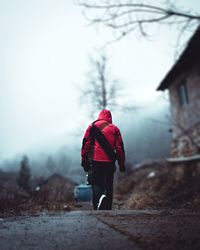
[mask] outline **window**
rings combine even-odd
[[[184,83],[180,85],[179,84],[178,91],[178,95],[180,106],[182,106],[189,103],[188,94],[187,87],[185,83]]]

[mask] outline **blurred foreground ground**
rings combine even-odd
[[[81,203],[74,200],[74,188],[75,184],[68,178],[55,174],[40,182],[39,180],[33,182],[31,192],[23,190],[18,186],[16,173],[11,173],[1,172],[0,177],[0,250],[40,250],[44,249],[53,250],[77,250],[122,249],[127,250],[131,249],[154,250],[200,250],[200,162],[181,163],[173,164],[163,161],[147,162],[140,167],[135,169],[131,167],[127,169],[126,173],[122,173],[116,172],[114,186],[113,211],[92,211],[92,202]]]
[[[163,250],[195,250],[200,249],[200,210],[182,209],[154,210],[150,209],[148,210],[124,210],[102,211],[76,211],[56,213],[43,213],[33,216],[29,216],[6,218],[0,219],[0,249],[7,250],[26,250],[35,250],[46,249],[50,250],[63,249],[70,249],[74,250],[81,249],[112,249],[123,249]]]

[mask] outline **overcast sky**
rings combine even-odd
[[[79,107],[78,101],[79,97],[78,86],[83,87],[89,67],[89,56],[95,54],[95,48],[100,48],[107,39],[107,31],[97,30],[88,24],[81,12],[81,8],[69,0],[0,0],[0,32],[1,36],[0,43],[0,159],[13,156],[18,153],[47,144],[52,144],[63,137],[63,144],[79,125],[86,128],[88,121],[85,117],[85,111]],[[155,36],[148,41],[143,40],[133,36],[106,48],[106,52],[110,58],[110,63],[112,70],[112,75],[123,83],[124,88],[129,94],[129,98],[135,103],[146,103],[157,98],[158,94],[155,90],[174,62],[174,51],[173,46],[177,34],[171,29],[164,29],[159,32],[155,30]],[[199,7],[199,1],[190,1],[190,5]]]

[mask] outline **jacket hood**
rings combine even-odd
[[[112,123],[112,116],[110,111],[106,109],[105,109],[101,111],[99,115],[98,120],[104,120],[110,123]]]

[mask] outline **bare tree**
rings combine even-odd
[[[52,156],[48,156],[46,160],[45,165],[46,168],[49,172],[51,174],[56,172],[56,166],[54,158]]]
[[[106,108],[131,110],[133,107],[123,104],[120,98],[124,95],[122,93],[122,89],[120,86],[119,81],[112,79],[110,74],[110,70],[108,64],[108,58],[104,55],[100,55],[97,60],[91,59],[91,69],[88,75],[85,89],[81,91],[81,97],[80,102],[88,105],[92,117],[95,112]]]
[[[78,2],[83,8],[84,13],[86,17],[93,24],[102,24],[112,29],[116,32],[116,36],[115,40],[118,40],[131,33],[136,32],[145,37],[149,35],[150,28],[154,25],[161,25],[176,26],[178,30],[178,36],[181,36],[185,30],[192,28],[194,31],[194,26],[198,26],[200,23],[200,11],[189,10],[183,7],[179,7],[176,1],[170,0],[165,0],[157,2],[153,1],[131,0],[110,0],[112,1],[104,0],[93,1],[91,0],[78,0]]]
[[[29,194],[31,191],[31,173],[29,165],[29,160],[27,156],[23,156],[23,158],[20,163],[20,169],[17,181],[19,186],[22,190],[27,191]]]

